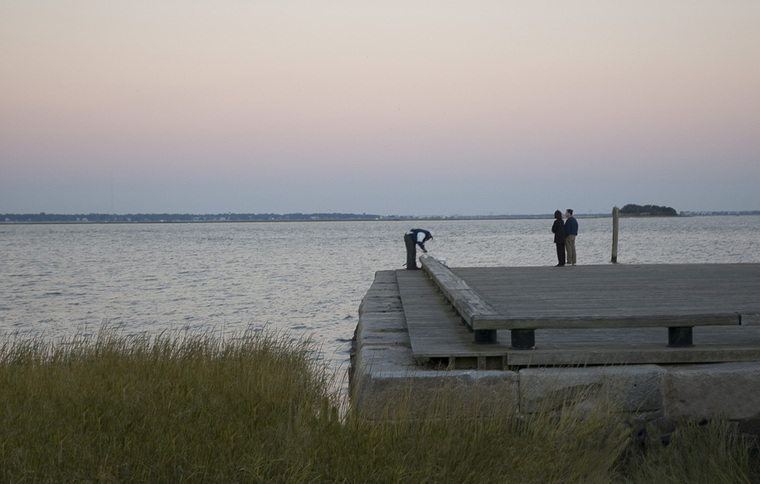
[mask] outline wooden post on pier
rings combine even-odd
[[[406,252],[407,256],[406,269],[410,270],[414,270],[418,269],[416,261],[416,244],[414,240],[414,236],[408,232],[404,237]]]
[[[612,212],[613,225],[612,242],[612,250],[611,263],[617,263],[618,245],[618,238],[619,216],[619,210],[617,206],[614,206]]]

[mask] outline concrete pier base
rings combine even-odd
[[[486,399],[511,402],[517,412],[528,414],[535,411],[539,402],[556,401],[559,407],[567,394],[582,395],[579,404],[592,407],[599,401],[613,402],[618,410],[643,420],[721,417],[755,425],[760,421],[760,362],[753,361],[699,364],[642,364],[558,367],[522,367],[515,369],[449,369],[442,363],[420,361],[413,354],[401,296],[394,271],[381,271],[376,274],[375,279],[360,305],[351,364],[349,381],[352,403],[370,416],[392,402],[402,388],[409,389],[420,401],[435,393],[444,381],[472,401],[473,407],[482,408]]]

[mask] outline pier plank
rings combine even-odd
[[[538,349],[531,351],[512,350],[507,352],[507,366],[570,366],[650,364],[654,363],[663,364],[716,363],[731,361],[760,361],[760,346],[754,344],[732,345],[707,345],[684,349],[650,345],[632,346],[595,346],[589,345],[561,349]]]

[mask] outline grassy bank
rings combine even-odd
[[[654,431],[650,439],[640,439],[606,407],[583,413],[569,406],[559,414],[550,411],[516,419],[513,408],[492,406],[485,410],[490,419],[466,419],[473,409],[462,409],[456,395],[442,387],[438,397],[426,405],[420,416],[420,404],[402,393],[386,411],[387,418],[372,421],[343,408],[332,378],[315,360],[311,344],[271,333],[251,333],[223,340],[209,335],[165,334],[153,339],[128,337],[103,329],[96,338],[68,341],[53,345],[34,339],[7,339],[0,344],[0,482],[13,482],[379,482],[753,482],[750,447],[725,421],[704,426],[682,424],[668,447],[661,446]]]

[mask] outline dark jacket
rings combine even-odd
[[[424,251],[426,250],[424,244],[424,243],[432,238],[432,234],[428,231],[423,229],[411,229],[409,233],[413,236],[413,241]],[[422,241],[420,241],[418,235],[421,233],[425,235]]]
[[[565,226],[565,235],[578,235],[578,223],[576,219],[572,216],[571,216],[566,219],[564,226]]]
[[[552,226],[552,231],[554,234],[554,243],[564,244],[566,236],[565,235],[565,228],[562,219],[556,218]]]

